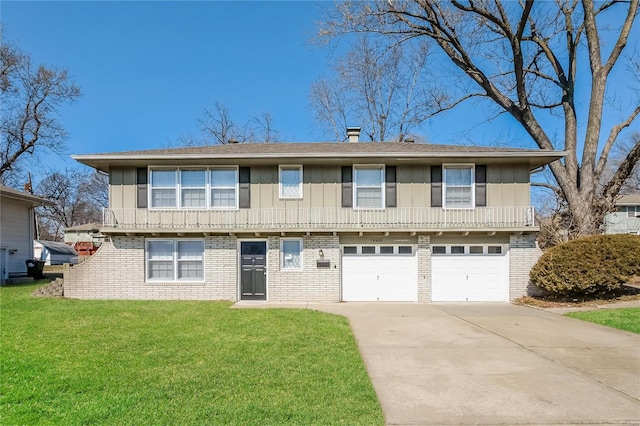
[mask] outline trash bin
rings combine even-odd
[[[27,275],[36,279],[40,279],[44,278],[43,271],[44,266],[46,261],[42,261],[33,259],[28,259],[30,260],[26,260],[27,271]]]

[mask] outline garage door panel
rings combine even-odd
[[[432,301],[474,301],[483,302],[507,300],[508,276],[507,259],[506,255],[440,255],[432,257]]]
[[[415,254],[410,256],[401,255],[390,256],[386,255],[356,255],[342,256],[342,300],[347,301],[417,301],[417,258]]]

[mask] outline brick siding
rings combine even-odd
[[[268,300],[280,302],[338,302],[341,298],[340,290],[341,274],[341,256],[338,236],[304,236],[303,241],[303,266],[302,271],[282,270],[280,264],[280,237],[268,237]],[[330,261],[330,268],[318,268],[316,263],[319,258],[319,250],[323,250],[324,259]]]
[[[237,262],[236,239],[232,237],[205,237],[204,265],[205,281],[196,283],[166,282],[145,282],[145,238],[140,236],[126,237],[118,236],[104,242],[99,250],[88,260],[82,264],[66,268],[64,272],[64,291],[66,297],[86,299],[144,299],[237,300]]]
[[[528,294],[529,284],[529,273],[531,269],[535,264],[542,253],[538,247],[536,241],[536,235],[510,235],[510,242],[509,269],[509,300],[512,301],[515,299]]]

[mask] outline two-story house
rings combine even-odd
[[[529,270],[538,258],[533,208],[530,204],[530,171],[563,157],[564,152],[554,151],[382,142],[358,144],[358,129],[349,129],[349,143],[248,143],[73,156],[77,161],[110,174],[109,204],[101,231],[107,237],[98,252],[86,262],[65,270],[65,296],[81,298],[264,300],[281,302],[396,301],[509,301],[526,293]]]

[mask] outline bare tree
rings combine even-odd
[[[628,154],[632,149],[640,140],[640,132],[634,132],[625,138],[624,138],[616,145],[612,151],[610,163],[606,171],[603,175],[603,182],[609,180],[623,162]],[[640,162],[637,162],[634,167],[628,179],[627,179],[620,192],[624,194],[640,193]]]
[[[227,105],[217,100],[212,108],[207,108],[203,111],[203,115],[198,121],[200,128],[200,133],[196,135],[191,134],[187,134],[178,138],[177,143],[183,146],[192,146],[222,144],[227,144],[231,141],[235,141],[239,143],[250,142],[276,142],[279,138],[279,132],[274,128],[273,124],[274,120],[271,114],[265,112],[251,117],[245,122],[239,124],[233,120],[231,114]]]
[[[326,39],[351,32],[380,34],[394,43],[407,43],[417,38],[429,40],[437,46],[439,54],[452,69],[441,77],[452,95],[450,107],[472,97],[486,100],[501,113],[509,114],[517,121],[540,149],[564,148],[568,154],[564,161],[551,163],[554,180],[546,185],[566,202],[570,237],[599,232],[605,214],[613,208],[614,201],[640,157],[640,141],[636,141],[607,182],[600,180],[607,166],[609,154],[619,136],[636,118],[640,112],[638,93],[631,90],[626,95],[631,97],[618,124],[608,129],[602,129],[603,116],[608,113],[607,95],[611,95],[607,83],[615,64],[630,60],[622,55],[638,12],[638,0],[621,1],[609,0],[596,4],[591,0],[558,0],[554,3],[526,0],[516,2],[456,0],[445,2],[434,0],[392,0],[369,2],[352,1],[339,4],[333,17],[328,19],[319,34]],[[451,84],[450,76],[465,76],[471,87]],[[562,130],[561,142],[554,143],[554,132],[559,126]],[[578,114],[582,105],[586,105],[585,114]],[[558,118],[550,125],[549,116]]]
[[[425,66],[427,60],[428,44],[421,42],[383,46],[379,41],[362,34],[344,57],[338,59],[334,65],[335,79],[321,78],[312,84],[310,96],[311,105],[320,126],[338,140],[344,138],[344,130],[349,124],[358,123],[362,128],[364,134],[372,141],[394,140],[403,141],[410,133],[412,128],[427,119],[433,111],[434,101],[434,86]]]
[[[108,184],[105,176],[94,172],[88,172],[69,169],[62,171],[56,171],[45,176],[35,188],[35,194],[54,203],[53,205],[40,207],[39,212],[40,225],[47,234],[54,239],[61,240],[65,229],[69,227],[89,223],[101,222],[102,216],[102,209],[108,201]]]
[[[0,89],[2,96],[0,127],[2,138],[0,145],[0,181],[5,181],[9,173],[19,171],[20,163],[39,154],[58,153],[62,151],[67,134],[57,118],[58,109],[62,104],[74,102],[80,95],[80,90],[70,78],[66,69],[33,65],[30,57],[5,40],[0,31]]]

